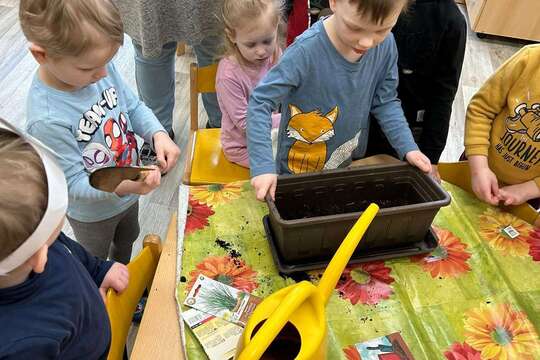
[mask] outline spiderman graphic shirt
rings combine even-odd
[[[41,82],[36,73],[31,86],[27,106],[27,131],[54,151],[67,179],[69,191],[68,216],[81,222],[97,222],[114,216],[129,208],[139,197],[135,195],[119,196],[94,189],[89,183],[89,174],[99,168],[115,166],[133,166],[139,164],[139,152],[136,134],[151,145],[153,136],[156,132],[165,131],[150,109],[144,105],[124,82],[111,61],[107,67],[108,75],[99,81],[79,90],[70,92],[54,89]]]

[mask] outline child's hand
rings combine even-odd
[[[498,183],[496,175],[490,170],[486,156],[479,155],[469,156],[470,171],[471,175],[471,185],[473,191],[479,199],[492,205],[498,205],[500,198]]]
[[[531,199],[540,197],[540,190],[533,180],[527,182],[519,184],[507,186],[503,187],[499,189],[499,197],[501,201],[504,201],[504,205],[518,205],[522,204]]]
[[[269,193],[272,199],[275,200],[275,194],[277,183],[277,174],[263,174],[253,177],[251,180],[251,184],[255,190],[256,198],[261,201],[264,201],[265,197]]]
[[[405,157],[408,163],[418,168],[425,173],[429,174],[432,170],[431,162],[430,161],[421,151],[417,150],[415,150],[408,152]]]
[[[157,156],[157,160],[162,173],[166,173],[172,169],[176,163],[178,159],[180,154],[180,150],[176,144],[172,141],[166,132],[160,131],[153,135],[154,148]]]
[[[149,171],[145,172],[144,179],[139,181],[125,180],[120,183],[115,190],[115,193],[119,196],[124,196],[128,194],[134,194],[145,195],[152,191],[160,185],[161,177],[160,169],[156,166],[151,166],[154,170]]]
[[[441,183],[441,177],[438,171],[438,166],[435,164],[431,164],[432,169],[430,175],[439,183]]]
[[[115,262],[106,274],[99,288],[99,291],[102,297],[104,302],[106,302],[106,294],[108,289],[111,288],[119,293],[123,292],[128,285],[129,281],[129,273],[126,265],[116,262]]]

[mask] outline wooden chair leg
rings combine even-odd
[[[181,56],[185,54],[186,50],[186,44],[182,42],[179,42],[177,45],[176,54],[177,56]]]

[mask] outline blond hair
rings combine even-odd
[[[110,0],[20,0],[19,17],[23,33],[29,41],[46,49],[52,57],[67,56],[78,56],[92,47],[100,40],[94,35],[96,31],[113,42],[123,44],[123,26],[118,9]]]
[[[0,175],[0,203],[2,204],[0,212],[0,262],[12,253],[34,232],[44,215],[48,201],[48,187],[46,173],[41,158],[33,147],[18,135],[5,129],[0,129]]]
[[[222,10],[222,19],[225,30],[225,55],[234,55],[239,59],[243,59],[236,46],[230,38],[235,36],[235,30],[237,29],[246,23],[254,20],[262,15],[272,6],[272,16],[275,23],[276,27],[280,24],[284,11],[285,4],[284,0],[224,0]]]
[[[372,21],[377,24],[380,24],[390,16],[399,4],[401,2],[398,0],[344,0],[357,5],[357,9],[360,14],[369,16]],[[406,12],[409,7],[415,0],[401,0],[402,6],[402,12]]]

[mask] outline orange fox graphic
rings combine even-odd
[[[291,114],[287,129],[289,137],[296,139],[288,153],[288,166],[291,172],[296,174],[301,173],[311,172],[323,169],[326,160],[327,152],[327,148],[326,141],[334,136],[334,124],[337,118],[339,111],[337,106],[324,115],[318,110],[306,112],[291,104],[289,107]]]
[[[517,133],[526,134],[529,138],[535,142],[540,141],[540,104],[533,104],[531,108],[527,108],[527,104],[523,103],[515,108],[515,116],[506,118],[506,128],[511,133]]]

